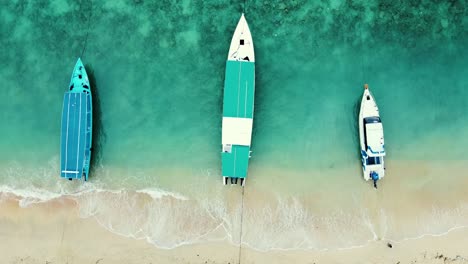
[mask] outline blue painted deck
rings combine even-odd
[[[63,106],[61,132],[61,177],[75,179],[81,179],[84,174],[86,178],[88,176],[91,142],[91,108],[91,93],[66,92],[64,97]]]

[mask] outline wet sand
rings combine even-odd
[[[168,250],[157,248],[143,239],[136,239],[117,235],[106,230],[92,218],[84,219],[79,217],[77,205],[74,201],[66,198],[62,198],[44,203],[32,205],[22,209],[14,199],[4,200],[0,203],[0,241],[0,253],[3,263],[114,263],[228,263],[374,263],[468,263],[468,228],[453,229],[445,235],[424,237],[400,242],[377,240],[360,247],[338,250],[273,250],[264,252],[253,250],[243,246],[240,253],[238,247],[223,241],[187,245]]]

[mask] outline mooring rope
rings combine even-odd
[[[364,39],[363,32],[364,22],[362,16],[361,18],[360,25],[359,30],[360,28],[360,33],[361,51],[363,55],[362,54],[361,61],[361,69],[362,73],[361,74],[362,82],[367,83],[368,83],[368,80],[365,78],[368,76],[366,71],[367,71],[366,67],[367,63],[367,55],[369,50],[367,50],[365,49],[366,43]]]
[[[238,259],[238,263],[241,264],[242,250],[242,234],[243,226],[244,200],[245,187],[243,186],[242,185],[241,202],[240,223],[240,227],[239,244],[239,250]],[[244,15],[246,12],[246,6],[247,0],[244,0],[243,11]]]
[[[240,229],[239,244],[239,248],[238,263],[241,264],[242,245],[242,235],[243,221],[243,217],[244,199],[244,195],[245,187],[242,187],[241,202],[241,206],[240,223]]]
[[[92,4],[92,0],[90,0],[90,4],[91,6],[88,19],[88,26],[86,34],[85,41],[80,57],[83,57],[83,55],[86,49],[88,39],[91,23],[92,12],[93,8]]]

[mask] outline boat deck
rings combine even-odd
[[[64,97],[63,104],[61,134],[61,177],[72,179],[80,179],[83,175],[83,173],[89,171],[89,164],[91,137],[91,95],[88,93],[66,92]]]
[[[250,156],[250,146],[252,130],[252,123],[254,108],[254,97],[255,89],[254,85],[255,63],[247,61],[234,61],[228,60],[226,64],[226,70],[224,94],[222,144],[223,144],[222,163],[222,176],[234,178],[244,178],[247,176],[248,164]],[[234,125],[237,129],[233,128]]]
[[[247,175],[248,166],[250,151],[250,146],[240,146],[236,145],[232,147],[231,153],[222,153],[222,168],[223,176],[226,176],[236,178],[245,178]]]
[[[226,72],[224,93],[223,116],[226,117],[232,117],[253,118],[254,104],[254,70],[255,64],[254,62],[240,61],[227,61],[226,66]]]

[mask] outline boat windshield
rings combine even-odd
[[[375,117],[370,117],[364,118],[364,122],[365,124],[374,123],[381,123],[380,117],[374,116]]]
[[[369,157],[367,161],[367,165],[377,165],[381,164],[381,157],[377,156],[378,157]]]

